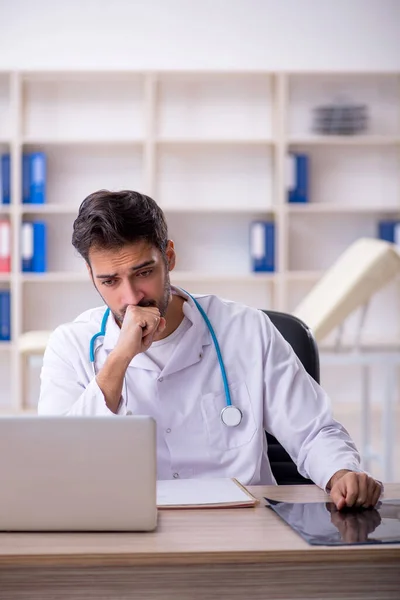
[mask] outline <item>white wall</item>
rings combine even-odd
[[[400,70],[400,0],[68,0],[0,0],[0,69],[110,68],[149,69],[197,69],[362,70]]]

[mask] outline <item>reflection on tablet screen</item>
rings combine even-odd
[[[381,544],[386,543],[400,543],[400,500],[385,500],[379,503],[375,509],[346,509],[339,512],[333,503],[317,502],[309,503],[291,503],[274,501],[266,498],[271,508],[293,529],[310,544],[315,545]]]

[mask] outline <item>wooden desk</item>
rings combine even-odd
[[[219,598],[284,599],[304,598],[321,600],[329,598],[374,599],[400,599],[400,545],[331,547],[310,547],[271,511],[265,508],[263,501],[256,509],[160,510],[157,532],[141,534],[56,534],[0,533],[0,600],[92,600],[144,598],[169,600],[184,599],[215,600]],[[260,499],[265,495],[278,500],[298,501],[325,500],[326,494],[312,486],[250,488]],[[387,484],[386,497],[400,497],[400,484]]]

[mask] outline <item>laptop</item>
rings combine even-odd
[[[156,425],[154,420],[149,416],[105,417],[8,416],[0,418],[0,531],[150,531],[155,529],[157,522],[156,489]]]

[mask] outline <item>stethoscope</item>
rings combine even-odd
[[[220,416],[222,422],[229,427],[236,427],[242,422],[242,413],[240,409],[232,404],[226,372],[219,345],[214,329],[206,313],[197,300],[189,293],[185,292],[193,301],[203,318],[207,326],[213,340],[220,368],[225,391],[226,405],[221,411]],[[108,318],[110,314],[110,308],[107,308],[103,316],[99,332],[91,338],[89,346],[89,355],[93,368],[94,375],[96,376],[95,357],[97,349],[96,346],[96,340],[100,337],[104,337],[106,332],[106,326]]]

